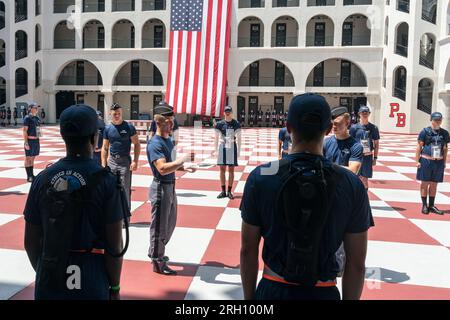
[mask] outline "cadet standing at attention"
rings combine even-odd
[[[34,178],[34,165],[35,157],[40,154],[40,139],[39,141],[41,135],[40,130],[40,122],[37,116],[38,110],[38,106],[36,103],[32,103],[29,107],[30,111],[28,115],[24,118],[23,124],[23,128],[24,146],[26,158],[25,159],[25,168],[27,176],[27,181],[32,182]]]
[[[441,127],[442,121],[442,114],[438,112],[434,112],[431,116],[431,126],[423,129],[420,133],[418,139],[418,144],[416,152],[417,174],[417,180],[421,181],[421,194],[423,206],[422,211],[423,214],[434,213],[440,215],[445,214],[435,206],[435,199],[437,192],[438,183],[443,182],[448,150],[448,144],[450,141],[449,132]],[[427,204],[427,195],[430,201]]]
[[[111,111],[111,124],[105,127],[102,154],[102,166],[104,167],[109,166],[113,173],[120,172],[126,193],[129,206],[131,209],[131,186],[132,172],[137,170],[141,148],[137,132],[134,126],[123,120],[123,110],[121,106],[117,104],[113,104],[110,109]],[[132,143],[134,146],[134,155],[133,160],[130,155],[131,145]]]

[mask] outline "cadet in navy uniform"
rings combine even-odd
[[[94,159],[100,166],[102,163],[101,158],[101,154],[102,150],[104,133],[105,127],[105,123],[103,119],[103,115],[102,112],[98,111],[95,113],[97,113],[99,124],[99,137],[97,145],[94,151]]]
[[[46,115],[44,108],[41,109],[41,115],[40,113],[41,120],[43,124],[45,123],[45,119]]]
[[[14,126],[17,126],[18,112],[18,108],[16,107],[14,107],[13,114],[14,122]]]
[[[434,213],[440,215],[445,214],[435,206],[435,199],[437,191],[437,184],[443,182],[448,150],[448,144],[450,141],[449,132],[441,127],[442,121],[442,114],[438,112],[434,112],[431,116],[431,126],[423,129],[420,133],[418,139],[418,144],[416,152],[417,174],[417,180],[421,181],[421,194],[423,206],[422,211],[423,214]],[[427,204],[427,196],[429,196],[429,201]]]
[[[255,114],[253,109],[251,109],[249,117],[249,121],[250,127],[253,127],[255,123]]]
[[[6,116],[5,109],[6,108],[2,107],[0,109],[0,116],[1,126],[5,126],[5,122]]]
[[[368,191],[369,188],[368,179],[373,177],[373,168],[376,164],[378,157],[380,137],[379,131],[377,126],[369,122],[370,113],[370,108],[366,106],[360,106],[359,113],[360,122],[351,126],[350,135],[358,141],[360,142],[363,147],[363,159],[360,174],[360,178]]]
[[[266,111],[265,116],[265,120],[267,128],[268,127],[270,126],[270,117],[271,115],[269,111]]]
[[[43,268],[41,261],[43,254],[42,242],[45,238],[47,230],[45,217],[50,209],[48,204],[43,200],[50,180],[53,188],[58,191],[75,190],[89,184],[89,178],[94,174],[101,171],[102,167],[92,159],[98,133],[96,112],[88,106],[72,106],[65,110],[60,116],[61,134],[66,144],[67,156],[45,170],[37,176],[31,187],[24,211],[26,223],[25,232],[25,248],[32,266],[38,273],[35,289],[35,298],[49,300],[99,300],[120,299],[120,282],[122,263],[122,258],[115,258],[108,253],[119,254],[122,249],[122,230],[123,220],[127,213],[122,210],[121,191],[117,186],[116,177],[111,174],[105,175],[101,182],[93,186],[92,199],[86,199],[83,214],[83,218],[76,222],[69,255],[68,266],[76,266],[80,269],[81,281],[79,288],[61,290],[51,289],[42,284],[38,271]],[[109,251],[105,252],[106,244]]]
[[[11,120],[12,114],[11,109],[9,106],[7,109],[7,114],[8,126],[12,125],[11,124]]]
[[[244,108],[243,108],[240,115],[240,121],[241,125],[243,125],[244,127],[245,123],[246,113]]]
[[[333,130],[334,136],[327,138],[324,143],[324,157],[336,164],[347,168],[355,174],[359,174],[363,159],[363,147],[358,141],[349,134],[350,116],[346,107],[333,108],[332,112]]]
[[[102,154],[102,166],[104,167],[109,166],[113,173],[120,172],[126,193],[128,202],[131,209],[131,186],[132,172],[137,170],[140,153],[141,148],[138,135],[134,126],[123,120],[123,111],[121,106],[117,104],[113,104],[111,107],[111,123],[105,127]],[[131,145],[132,143],[134,146],[134,155],[133,160],[130,155]]]
[[[292,148],[292,141],[291,136],[288,131],[286,127],[280,130],[279,133],[278,151],[279,159],[282,159],[287,157],[289,153]]]
[[[343,241],[348,254],[348,259],[342,283],[344,300],[355,300],[360,298],[364,285],[368,230],[371,225],[371,211],[368,197],[363,185],[356,175],[345,169],[337,168],[342,178],[337,180],[335,192],[331,199],[332,203],[324,229],[321,248],[319,252],[318,273],[319,280],[315,287],[304,286],[300,283],[291,283],[284,279],[283,272],[287,257],[285,220],[278,208],[277,194],[281,187],[281,178],[274,173],[269,174],[273,164],[258,166],[250,175],[246,183],[240,208],[243,221],[240,267],[245,299],[271,300],[322,299],[340,299],[340,294],[336,284],[336,278],[339,268],[334,254]],[[324,158],[322,145],[325,136],[330,132],[332,125],[329,105],[323,97],[313,94],[304,94],[293,98],[289,107],[287,127],[293,142],[292,152],[288,156],[291,165],[320,161],[326,168],[332,166],[331,162]],[[262,279],[257,288],[259,249],[261,238],[264,238],[262,256],[265,266]]]
[[[40,122],[37,116],[38,110],[38,105],[34,103],[29,106],[31,112],[24,118],[23,127],[23,132],[25,155],[26,155],[25,162],[25,168],[27,175],[27,181],[32,182],[34,178],[34,165],[35,157],[39,155],[40,151],[40,141],[39,139],[41,135],[40,130]]]
[[[172,270],[167,264],[169,259],[165,254],[165,248],[170,240],[176,225],[177,215],[177,196],[175,190],[175,172],[179,170],[185,170],[191,172],[195,172],[196,168],[184,168],[184,163],[190,160],[190,157],[185,157],[174,161],[172,157],[174,145],[170,136],[174,127],[174,117],[173,108],[167,104],[157,105],[155,109],[154,121],[157,123],[157,130],[156,134],[152,139],[148,141],[147,150],[147,155],[154,178],[149,191],[149,195],[152,208],[151,212],[152,218],[150,229],[150,244],[148,255],[152,261],[153,265],[153,271],[165,275],[175,275],[176,271]]]
[[[260,109],[258,112],[258,126],[260,127],[262,126],[263,118],[263,111]]]
[[[227,197],[231,199],[235,199],[232,190],[234,179],[234,171],[236,166],[238,166],[238,160],[241,144],[241,125],[237,120],[233,119],[232,108],[231,106],[225,106],[224,113],[225,119],[217,123],[215,130],[216,132],[214,146],[214,153],[218,153],[218,166],[220,166],[220,170],[221,192],[218,197],[219,199]],[[226,172],[227,166],[229,175],[228,180],[228,188],[226,191]],[[220,141],[220,146],[218,147],[219,139]]]

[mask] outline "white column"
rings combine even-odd
[[[49,92],[48,95],[48,100],[47,104],[48,108],[47,110],[48,118],[48,123],[56,123],[56,93],[54,92]]]
[[[367,97],[367,103],[368,105],[371,109],[371,117],[370,121],[378,126],[380,126],[381,118],[381,99],[379,95],[373,94],[368,94]]]
[[[436,111],[441,112],[443,116],[442,127],[448,130],[450,126],[450,92],[446,92],[444,93],[440,93],[438,99],[437,109],[436,110],[432,110],[433,112]]]
[[[233,117],[236,119],[238,119],[237,106],[237,101],[238,93],[234,92],[230,93],[228,93],[229,101],[228,105],[232,106],[233,110]]]
[[[105,123],[109,123],[110,121],[110,108],[112,105],[113,104],[114,92],[108,91],[110,92],[102,92],[104,95],[104,119]]]
[[[73,20],[75,31],[75,47],[78,51],[82,49],[82,36],[83,32],[81,23],[82,5],[82,0],[76,0],[75,3],[75,13],[73,17],[74,22]]]

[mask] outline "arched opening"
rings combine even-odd
[[[28,75],[27,71],[23,68],[20,68],[15,71],[15,97],[18,98],[28,93]]]
[[[42,83],[42,68],[41,63],[38,59],[35,63],[35,86],[36,88],[40,86]]]
[[[402,12],[409,13],[410,11],[410,1],[408,0],[397,0],[397,10]]]
[[[350,61],[338,58],[336,59],[331,59],[318,63],[309,74],[306,85],[308,87],[367,87],[367,81],[364,73],[357,65]]]
[[[99,86],[103,85],[102,77],[99,71],[95,65],[88,61],[84,60],[77,60],[73,61],[66,65],[58,76],[57,85],[64,86],[70,85],[79,86]]]
[[[35,16],[39,16],[41,13],[42,6],[41,4],[41,0],[35,0]]]
[[[324,15],[317,15],[310,19],[307,25],[306,46],[334,46],[334,24],[333,20],[329,17]]]
[[[342,29],[342,46],[366,46],[370,45],[371,39],[371,30],[369,27],[369,21],[367,17],[359,14],[355,14],[350,16],[344,21]]]
[[[5,66],[6,62],[6,45],[4,40],[0,39],[0,68],[4,66]]]
[[[436,24],[437,1],[438,0],[422,0],[422,19],[431,23]]]
[[[35,52],[37,52],[41,50],[42,37],[41,34],[41,28],[39,24],[38,23],[35,27]]]
[[[163,82],[162,75],[160,71],[154,64],[149,61],[145,60],[135,60],[129,62],[122,67],[118,72],[114,80],[114,86],[162,86]]]
[[[24,31],[18,30],[15,35],[16,49],[15,55],[16,61],[27,57],[28,55],[28,37],[27,35]]]
[[[383,64],[383,87],[386,88],[387,82],[387,61],[388,60],[384,59]]]
[[[70,28],[67,21],[60,21],[56,26],[54,32],[54,49],[75,49],[75,28]]]
[[[164,0],[142,0],[142,10],[145,11],[166,10],[166,1]]]
[[[4,78],[0,77],[0,105],[2,105],[6,103],[6,80]]]
[[[134,11],[135,9],[135,0],[112,0],[112,10],[113,12],[126,11]]]
[[[261,59],[250,64],[243,72],[240,77],[238,86],[243,87],[248,87],[246,86],[255,87],[294,87],[295,85],[293,74],[283,63],[272,59]]]
[[[420,65],[424,66],[431,69],[434,69],[435,47],[436,40],[435,39],[434,35],[430,34],[425,34],[421,37],[420,44],[420,54],[419,61]]]
[[[434,85],[433,81],[427,78],[424,78],[419,82],[418,87],[418,92],[417,109],[422,111],[428,114],[431,114],[432,109],[433,97],[433,91]]]
[[[405,57],[409,56],[408,55],[408,48],[409,30],[409,26],[406,22],[402,22],[404,23],[399,24],[396,31],[396,42],[395,53]]]
[[[5,28],[5,20],[6,14],[5,9],[5,5],[3,1],[0,1],[0,30],[4,28]]]
[[[238,29],[238,47],[264,47],[264,24],[259,18],[255,17],[247,17],[242,20],[239,24]]]
[[[53,7],[54,14],[55,13],[66,13],[74,12],[75,8],[75,0],[54,0]]]
[[[114,25],[112,33],[112,48],[135,48],[135,28],[132,22],[128,20],[124,19],[119,21]]]
[[[157,19],[151,19],[144,24],[142,32],[142,48],[164,48],[166,45],[166,29],[164,24],[161,20]]]
[[[84,25],[83,32],[83,48],[105,48],[105,29],[103,25],[100,21],[96,20],[91,20]]]
[[[104,12],[105,10],[105,0],[83,0],[83,12]]]
[[[386,17],[385,22],[385,28],[384,39],[384,43],[387,47],[389,39],[389,17]]]
[[[15,21],[16,23],[27,20],[28,10],[28,1],[26,0],[15,0]]]
[[[289,16],[284,16],[277,18],[274,22],[272,26],[272,32],[271,47],[294,47],[298,46],[298,33],[299,27],[296,19]]]
[[[393,77],[394,81],[393,86],[393,96],[400,99],[404,101],[406,100],[406,96],[407,76],[407,72],[405,67],[401,66],[394,70],[394,75]]]

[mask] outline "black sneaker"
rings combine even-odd
[[[34,177],[28,177],[27,180],[27,182],[31,182],[32,183],[34,179]]]
[[[429,213],[429,208],[425,205],[423,205],[422,212],[422,214],[428,215]]]
[[[438,215],[444,215],[444,212],[440,210],[435,206],[427,208],[429,209],[429,212],[434,213]]]
[[[165,261],[153,261],[153,272],[168,276],[172,276],[177,275],[177,272],[169,267]]]
[[[228,195],[224,192],[221,192],[217,198],[220,199],[226,198],[227,196]]]
[[[227,197],[232,200],[235,199],[233,193],[232,192],[228,192]]]

